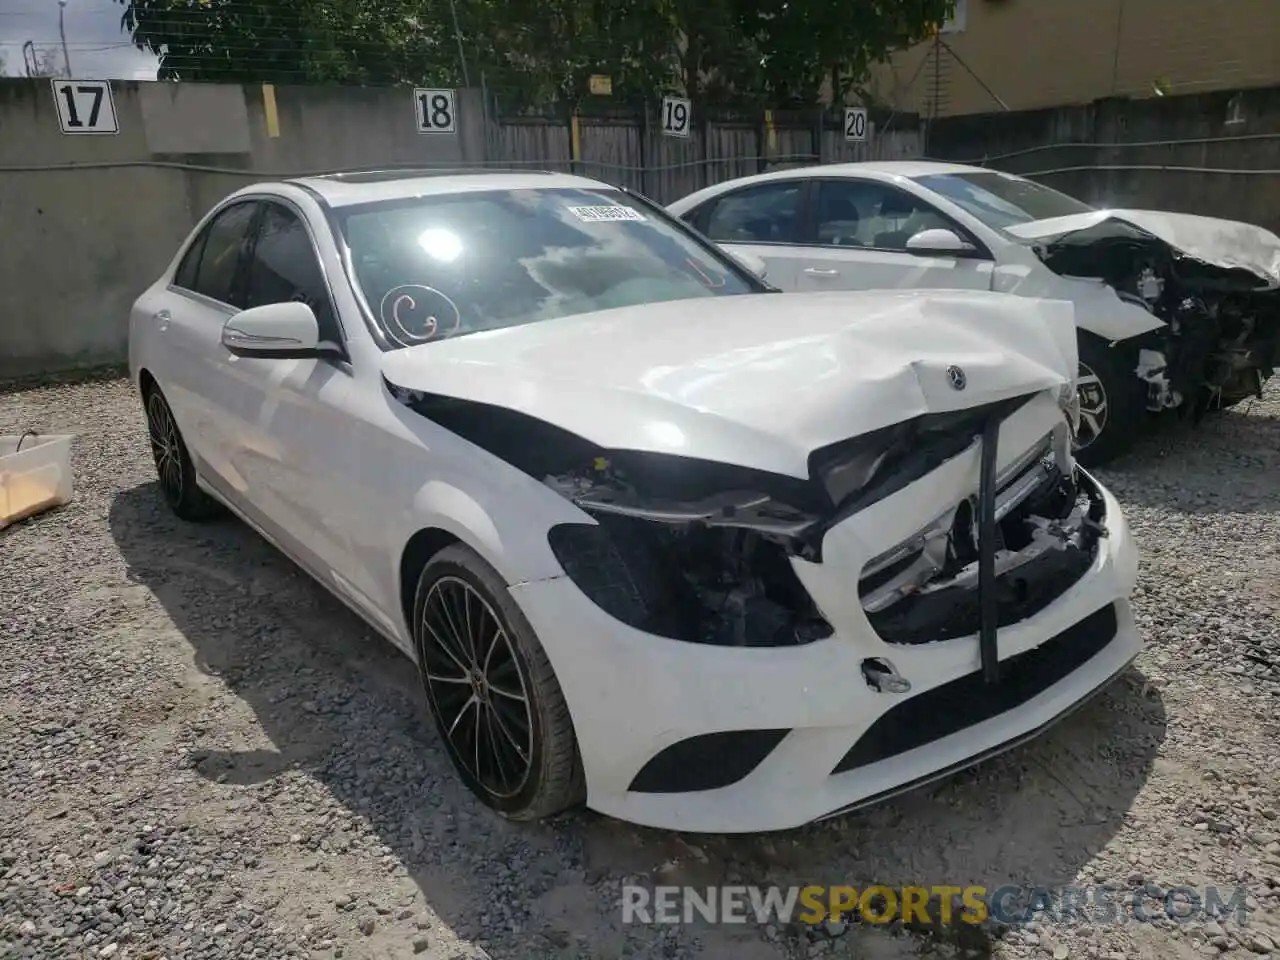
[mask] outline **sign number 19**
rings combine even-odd
[[[689,99],[666,97],[662,100],[661,119],[661,127],[663,134],[670,136],[688,137],[690,132],[691,108]]]

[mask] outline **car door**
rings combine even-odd
[[[767,266],[766,281],[782,289],[792,289],[796,281],[799,262],[806,254],[797,245],[803,216],[807,182],[799,178],[767,182],[734,190],[716,197],[687,213],[683,219],[730,253],[737,251],[750,253],[762,259]]]
[[[991,289],[994,261],[983,245],[971,233],[924,200],[892,184],[855,178],[814,180],[812,191],[811,214],[803,228],[804,256],[798,257],[795,290],[839,290],[915,288]],[[943,255],[909,251],[907,241],[922,231],[939,228],[950,230],[975,248],[965,255]]]
[[[302,213],[289,203],[265,200],[244,265],[243,300],[246,309],[278,302],[301,301],[311,306],[317,317],[321,343],[332,349],[325,357],[289,358],[240,357],[223,349],[217,365],[222,381],[219,427],[231,464],[238,506],[288,552],[322,578],[346,582],[352,575],[352,556],[346,531],[357,509],[343,493],[342,479],[331,470],[333,447],[348,438],[357,425],[347,410],[352,381],[343,334],[313,240]]]
[[[160,359],[154,371],[202,476],[226,474],[229,468],[226,448],[219,445],[218,407],[223,389],[216,362],[226,351],[221,345],[222,326],[242,306],[241,270],[259,205],[255,199],[232,203],[213,216],[190,245],[178,267],[161,306],[150,318],[155,335],[152,339]]]

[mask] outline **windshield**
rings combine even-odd
[[[1092,207],[1063,193],[1030,180],[997,171],[982,171],[970,173],[933,174],[914,178],[922,186],[946,197],[987,225],[997,229],[1028,222],[1091,212]]]
[[[748,294],[764,289],[748,273],[639,200],[617,190],[564,188],[457,193],[362,205],[336,211],[350,252],[355,282],[378,326],[392,346],[404,346],[593,311],[666,301]]]

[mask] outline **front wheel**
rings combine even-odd
[[[467,787],[486,805],[513,820],[528,821],[546,818],[585,801],[585,786],[573,726],[565,699],[542,645],[500,576],[467,546],[454,545],[441,551],[427,563],[419,578],[415,596],[413,630],[422,684],[432,715],[453,764]]]
[[[199,522],[215,518],[221,514],[220,505],[197,486],[194,464],[167,401],[157,385],[152,384],[144,390],[143,396],[150,442],[160,490],[167,504],[177,517],[190,522]]]
[[[1129,351],[1121,345],[1114,347],[1094,335],[1081,331],[1079,335],[1079,362],[1077,388],[1080,402],[1080,420],[1073,451],[1075,457],[1083,466],[1091,468],[1104,465],[1129,451],[1146,417],[1146,384],[1134,373],[1135,363],[1128,362]]]

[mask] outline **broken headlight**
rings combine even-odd
[[[833,631],[814,606],[790,565],[789,554],[797,538],[817,522],[817,515],[763,493],[736,491],[679,499],[669,487],[661,497],[640,491],[606,461],[597,461],[594,469],[569,476],[547,477],[546,483],[590,515],[596,523],[562,524],[549,531],[549,545],[568,576],[593,603],[627,626],[673,639],[729,646],[777,646],[801,644],[828,637]]]

